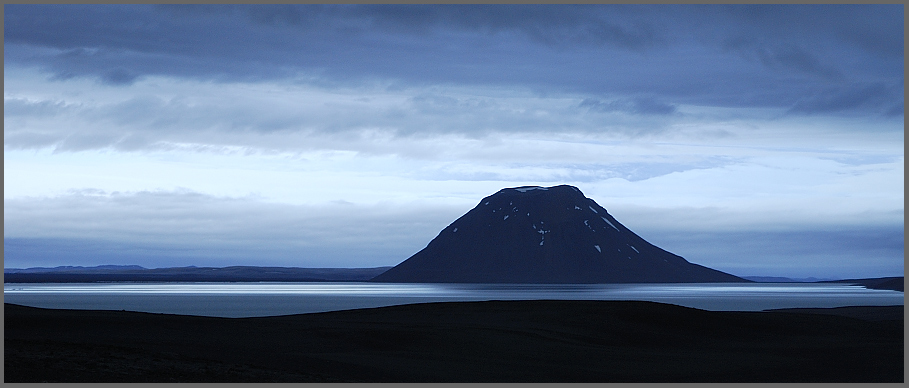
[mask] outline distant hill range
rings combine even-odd
[[[426,247],[403,262],[374,278],[375,282],[525,283],[668,283],[691,282],[749,282],[749,280],[689,262],[646,241],[619,222],[602,207],[573,186],[562,185],[551,187],[528,186],[504,189],[481,200],[479,204],[440,232]]]
[[[193,266],[149,269],[134,265],[126,266],[105,265],[93,267],[65,266],[52,268],[4,269],[4,283],[51,283],[137,281],[154,282],[305,282],[328,281],[366,281],[385,271],[391,267],[359,268],[308,268],[240,266],[220,267],[197,267]]]
[[[883,277],[881,278],[851,279],[829,281],[825,281],[822,283],[845,283],[849,284],[860,285],[870,289],[879,289],[894,290],[904,292],[904,277]]]
[[[834,279],[802,278],[772,277],[767,276],[745,276],[743,278],[757,282],[782,283],[840,283],[858,285],[871,289],[880,289],[887,290],[904,291],[904,277],[890,277],[836,280]]]
[[[775,277],[777,276],[742,276],[742,278],[756,282],[783,283],[808,283],[812,282],[833,281],[838,279],[826,278],[817,278],[813,277],[803,278]]]

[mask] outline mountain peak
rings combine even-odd
[[[565,191],[570,190],[581,195],[583,195],[580,190],[576,187],[569,185],[559,185],[555,186],[548,187],[536,186],[523,186],[511,188],[506,188],[502,189],[495,194],[516,192],[521,193],[530,193],[535,194],[552,190],[553,191]]]
[[[374,281],[397,282],[562,283],[706,282],[733,282],[746,280],[688,262],[684,259],[650,244],[617,221],[602,207],[573,186],[560,185],[551,187],[525,186],[503,189],[481,200],[477,206],[445,228],[422,250],[388,271],[376,277]]]

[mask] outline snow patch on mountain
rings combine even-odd
[[[550,230],[546,230],[540,229],[540,230],[536,231],[541,234],[541,240],[539,245],[542,246],[544,245],[545,238],[545,234],[549,232],[550,232]]]
[[[528,187],[516,188],[517,191],[524,193],[528,191],[535,190],[541,190],[545,191],[549,189],[547,188],[536,186],[532,186],[534,187]]]
[[[601,218],[617,231],[621,231],[618,228],[607,219],[605,217],[601,217]]]

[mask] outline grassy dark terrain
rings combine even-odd
[[[433,303],[322,313],[256,318],[216,318],[130,312],[43,309],[5,304],[4,382],[506,382],[904,382],[903,306],[756,312],[714,312],[651,302],[609,301],[494,301]]]

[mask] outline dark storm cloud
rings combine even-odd
[[[707,6],[702,7],[702,11],[713,15],[726,14],[736,23],[728,34],[730,40],[746,39],[762,45],[770,45],[782,43],[797,44],[807,48],[821,44],[833,44],[852,47],[862,52],[884,57],[899,58],[903,56],[903,6],[894,4],[889,6],[841,5],[816,6],[812,5],[748,5],[713,7]]]
[[[796,113],[819,114],[844,111],[870,111],[887,115],[893,115],[893,106],[888,105],[894,101],[901,101],[904,95],[902,84],[886,85],[878,83],[867,85],[853,85],[825,90],[806,97],[793,105],[790,111]]]
[[[840,71],[824,63],[818,58],[800,47],[789,45],[781,47],[763,45],[745,38],[735,38],[726,43],[725,47],[731,51],[737,52],[746,57],[756,59],[765,66],[773,70],[788,70],[813,76],[832,81],[841,80],[844,76]]]
[[[618,6],[610,8],[614,16],[611,20],[604,20],[601,9],[589,6],[545,6],[517,7],[502,5],[398,5],[326,6],[299,7],[283,5],[264,7],[246,7],[235,9],[236,13],[255,22],[271,26],[291,26],[304,29],[320,27],[336,28],[340,26],[348,33],[368,33],[383,32],[417,34],[424,34],[446,29],[493,34],[509,32],[517,32],[539,42],[556,45],[567,43],[603,44],[632,49],[642,49],[658,43],[660,39],[648,24],[637,21],[627,22],[626,18],[633,15],[629,8]],[[204,13],[211,12],[198,7],[164,6],[169,10],[175,12]],[[333,26],[327,26],[321,21],[334,19],[343,21]]]
[[[643,114],[668,115],[676,112],[676,106],[663,103],[651,98],[645,98],[623,99],[606,102],[591,98],[586,98],[578,106],[588,108],[591,110],[603,112],[622,112],[634,114]]]
[[[40,67],[60,79],[88,76],[110,85],[128,85],[148,74],[244,81],[314,76],[322,82],[357,82],[370,79],[390,79],[409,84],[454,83],[528,87],[541,92],[573,92],[608,98],[618,95],[651,95],[658,105],[633,102],[622,110],[653,113],[667,112],[672,105],[681,103],[729,106],[771,106],[791,108],[791,112],[852,111],[856,104],[802,101],[821,89],[827,95],[849,94],[856,84],[902,83],[903,6],[583,6],[375,5],[353,6],[286,5],[268,6],[83,6],[5,6],[5,51],[7,64]],[[902,104],[902,95],[888,94],[874,103],[885,113]]]
[[[128,85],[133,83],[139,76],[139,75],[122,68],[115,68],[105,72],[100,75],[100,79],[103,83],[111,85]]]

